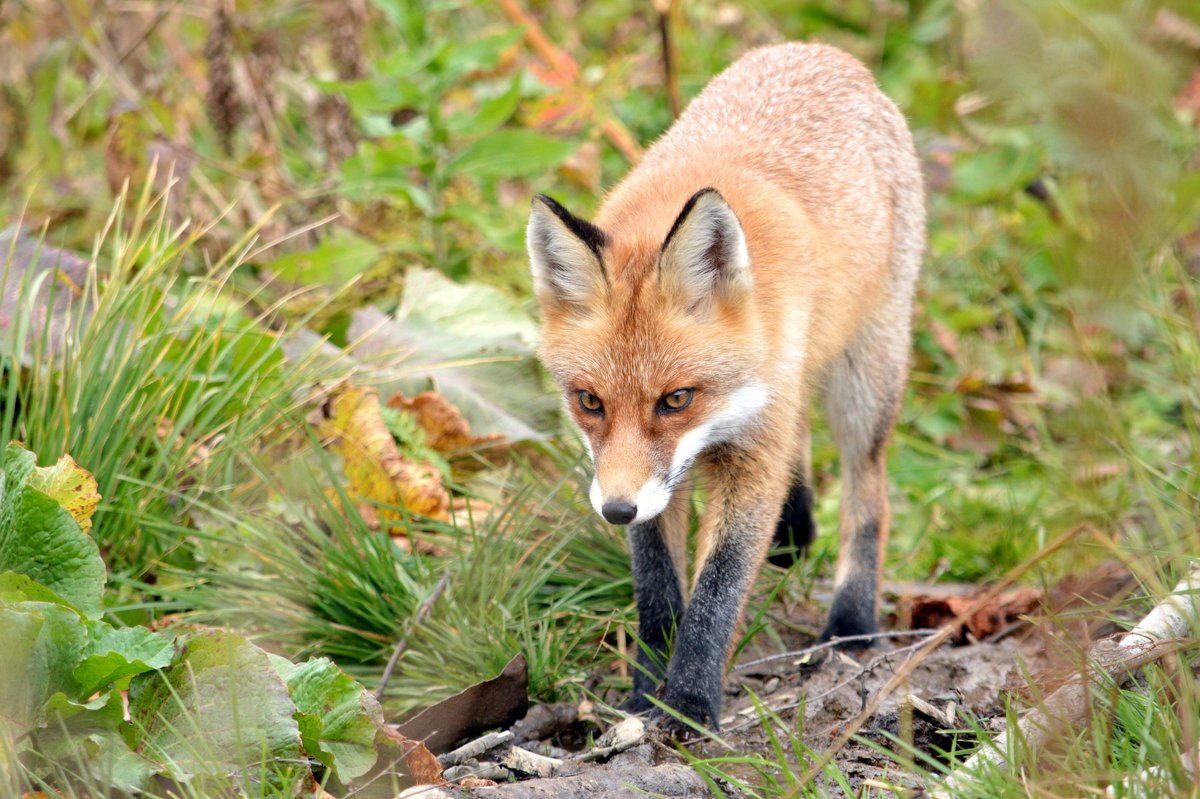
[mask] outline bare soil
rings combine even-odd
[[[834,761],[855,791],[867,781],[877,786],[921,787],[913,773],[896,763],[909,757],[898,740],[941,762],[960,757],[977,744],[979,732],[989,737],[1005,729],[1005,695],[1019,699],[1029,690],[1030,676],[1070,672],[1072,656],[1091,640],[1114,629],[1100,612],[1069,615],[1069,624],[1060,613],[1089,592],[1092,600],[1109,600],[1124,591],[1129,581],[1114,578],[1101,590],[1080,591],[1073,586],[1066,599],[1056,589],[1043,598],[1034,623],[1025,615],[996,629],[983,641],[975,639],[965,627],[960,643],[941,646],[917,663],[905,685],[890,695],[850,744],[838,752]],[[915,654],[925,638],[900,631],[858,652],[813,651],[814,635],[795,631],[782,641],[790,655],[761,635],[739,656],[728,677],[719,739],[686,742],[688,752],[700,759],[759,753],[771,757],[772,744],[760,717],[764,707],[789,731],[800,729],[803,745],[814,754],[825,753],[866,705]],[[648,793],[674,797],[713,796],[702,778],[680,765],[686,761],[671,744],[649,733],[642,743],[603,762],[581,763],[574,759],[597,728],[585,715],[524,746],[567,760],[556,776],[474,790],[476,795],[502,797],[644,796]],[[824,618],[820,590],[817,601],[788,609],[782,629],[801,631],[818,630]],[[902,592],[894,589],[884,617],[894,623],[909,610]],[[934,595],[962,595],[979,589],[975,586],[919,586]],[[722,770],[756,783],[753,769],[725,764]],[[720,785],[726,796],[741,795],[733,786]],[[603,697],[616,704],[622,696]]]

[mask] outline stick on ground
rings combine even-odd
[[[1134,670],[1194,642],[1187,641],[1200,615],[1200,567],[1195,567],[1176,587],[1174,592],[1157,605],[1134,629],[1122,637],[1115,647],[1099,642],[1091,647],[1089,661],[1096,674],[1103,673],[1118,682]],[[1015,734],[1034,749],[1040,747],[1066,724],[1077,724],[1086,717],[1091,681],[1086,673],[1077,676],[1051,693],[1040,705],[1030,710],[1019,720]],[[942,787],[931,794],[935,797],[950,797],[970,781],[978,768],[989,764],[1001,767],[1005,765],[1008,739],[1015,731],[1006,731],[997,736],[951,774]]]
[[[443,574],[427,598],[418,609],[414,618],[413,627],[408,632],[397,644],[385,668],[375,695],[377,700],[381,700],[394,669],[400,658],[407,649],[411,635],[413,629],[421,624],[430,613],[434,604],[447,587],[450,576],[448,572]]]

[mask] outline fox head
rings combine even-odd
[[[767,404],[768,390],[758,378],[764,354],[752,293],[753,277],[745,234],[733,210],[715,189],[701,189],[686,202],[666,236],[613,237],[593,224],[573,216],[554,200],[540,195],[534,199],[527,234],[534,288],[543,316],[542,360],[563,391],[568,411],[585,436],[595,469],[589,497],[597,512],[614,524],[639,524],[662,513],[701,452],[742,432]]]

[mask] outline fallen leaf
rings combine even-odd
[[[387,403],[389,407],[411,414],[425,433],[427,445],[439,453],[446,454],[502,441],[505,437],[497,433],[483,436],[472,435],[468,421],[452,403],[442,395],[435,392],[425,392],[410,399],[399,393],[392,396]]]
[[[438,470],[429,464],[414,463],[402,456],[385,424],[378,394],[372,389],[350,387],[330,401],[328,417],[318,428],[328,447],[341,456],[352,495],[363,500],[364,510],[369,507],[376,512],[381,528],[389,528],[391,522],[402,520],[404,514],[394,508],[404,508],[408,513],[448,519],[449,497]]]
[[[496,507],[492,503],[478,499],[466,497],[455,497],[451,509],[451,517],[457,524],[466,525],[471,523],[478,524],[491,516]]]
[[[354,310],[347,337],[357,342],[353,357],[387,395],[401,390],[412,396],[432,388],[448,399],[467,418],[475,435],[499,433],[512,441],[540,439],[556,417],[557,397],[544,388],[534,356],[537,326],[524,308],[489,286],[457,284],[434,270],[411,269],[406,272],[404,294],[394,317],[371,307]]]
[[[409,738],[390,726],[384,725],[380,729],[384,737],[398,746],[401,750],[409,773],[415,785],[441,785],[446,783],[442,775],[443,770],[437,758],[430,750],[423,741]]]
[[[1021,616],[1038,609],[1044,597],[1044,591],[1035,587],[1019,587],[1002,593],[970,614],[963,624],[956,638],[960,642],[965,641],[968,633],[976,639],[983,639],[993,634]],[[901,603],[907,603],[911,608],[911,621],[913,629],[937,628],[949,623],[979,602],[985,591],[978,591],[971,594],[956,596],[940,596],[918,595],[902,599]]]
[[[506,728],[525,716],[528,709],[528,670],[524,656],[519,654],[509,661],[497,677],[472,685],[461,692],[428,708],[399,725],[398,730],[402,735],[424,741],[431,751],[439,754],[450,750],[456,742],[492,728]]]

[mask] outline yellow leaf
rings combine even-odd
[[[401,456],[383,420],[381,402],[373,389],[351,387],[332,400],[329,417],[321,426],[322,437],[327,441],[327,446],[341,456],[352,496],[374,506],[404,507],[409,513],[447,519],[450,497],[443,485],[440,473],[431,464],[415,463]],[[377,507],[380,525],[386,529],[390,522],[403,518],[401,513],[388,507]]]
[[[35,467],[29,478],[29,486],[49,496],[65,508],[84,532],[88,532],[92,525],[92,517],[101,498],[96,480],[90,473],[81,467],[68,455],[63,455],[54,465],[46,467]]]

